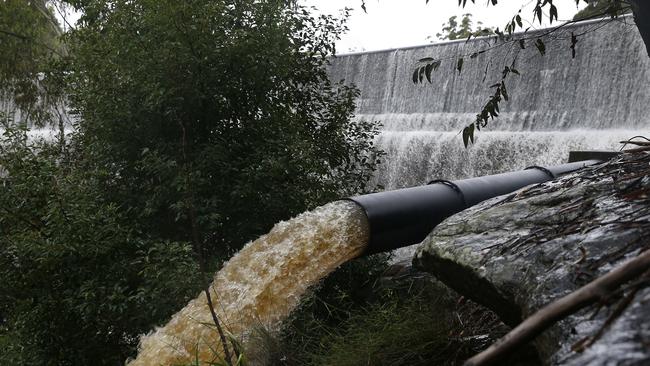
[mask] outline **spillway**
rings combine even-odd
[[[357,102],[357,119],[380,121],[384,125],[376,143],[387,153],[374,179],[388,190],[423,184],[434,178],[458,179],[520,169],[533,164],[550,165],[565,163],[569,150],[617,149],[619,140],[650,133],[650,63],[642,40],[631,17],[623,17],[616,20],[601,20],[578,23],[545,37],[546,54],[542,57],[530,39],[522,50],[517,42],[497,45],[494,38],[454,41],[415,47],[336,56],[330,61],[330,79],[356,85],[361,92]],[[501,104],[501,114],[485,130],[478,132],[476,143],[468,149],[464,148],[459,131],[474,120],[492,92],[489,86],[500,80],[503,67],[510,64],[515,57],[520,76],[513,75],[506,79],[510,100]],[[412,74],[418,60],[426,57],[443,60],[439,69],[433,72],[431,83],[413,84]],[[578,36],[576,58],[571,58],[571,33]],[[464,65],[461,74],[456,71],[457,58],[464,55]],[[472,58],[467,56],[489,47],[489,51]]]

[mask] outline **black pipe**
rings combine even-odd
[[[370,194],[348,198],[363,208],[368,219],[370,230],[370,239],[365,254],[371,254],[387,251],[421,242],[435,226],[450,216],[487,199],[512,192],[528,185],[545,182],[560,176],[600,162],[600,160],[589,160],[548,167],[531,167],[524,170],[455,181],[438,180],[432,181],[428,185]]]

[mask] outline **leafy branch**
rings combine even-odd
[[[571,24],[590,19],[599,18],[608,14],[612,20],[625,11],[621,0],[614,0],[604,11],[579,20],[570,20],[544,31],[529,35],[530,27],[524,29],[524,23],[520,14],[521,10],[507,23],[503,32],[497,28],[494,32],[496,33],[494,45],[469,53],[442,58],[426,57],[418,60],[411,79],[415,83],[432,82],[431,74],[438,69],[444,60],[455,60],[455,69],[460,74],[465,63],[466,58],[473,59],[484,53],[508,45],[517,44],[520,49],[525,49],[527,43],[532,43],[542,57],[546,54],[546,45],[543,39]],[[488,122],[499,115],[499,105],[502,100],[508,101],[509,97],[505,83],[505,79],[512,73],[519,75],[518,70],[514,67],[516,59],[515,55],[510,66],[504,67],[500,81],[490,86],[494,91],[474,122],[463,128],[462,135],[465,147],[474,142],[475,131],[487,126]],[[552,0],[537,0],[533,11],[533,15],[541,26],[544,16],[544,9],[548,8],[548,19],[551,24],[558,21],[558,11]],[[593,30],[593,29],[577,34],[571,31],[570,42],[571,57],[576,58],[576,47],[579,37]],[[522,33],[517,37],[511,36],[519,29],[523,29]],[[465,7],[467,0],[459,0],[459,6]],[[489,0],[488,4],[496,5],[498,0]],[[474,34],[470,34],[466,41],[470,40]],[[577,5],[581,0],[576,0]],[[473,4],[476,0],[471,0]]]
[[[21,34],[6,30],[0,29],[0,34],[3,35],[19,39],[23,41],[27,41],[44,48],[54,54],[61,57],[65,56],[62,53],[46,44],[32,37],[23,35]]]
[[[474,144],[474,135],[475,131],[487,126],[489,120],[493,119],[499,115],[499,103],[503,100],[508,101],[509,97],[505,82],[506,78],[511,74],[521,75],[515,67],[515,59],[512,63],[510,66],[505,66],[502,72],[502,77],[500,81],[490,86],[490,88],[496,89],[490,97],[488,101],[484,106],[481,113],[477,114],[476,120],[474,122],[463,128],[462,133],[464,146],[467,147],[470,141]]]

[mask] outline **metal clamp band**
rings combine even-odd
[[[447,186],[454,190],[460,197],[463,204],[466,208],[469,207],[465,198],[464,194],[458,185],[450,181],[442,179],[438,179],[428,182],[428,185],[436,184],[439,183]]]
[[[556,177],[550,170],[544,167],[540,166],[528,166],[530,167],[526,167],[525,170],[535,169],[539,170],[548,175],[551,179],[555,179]]]

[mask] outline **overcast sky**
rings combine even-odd
[[[353,8],[348,24],[350,30],[337,44],[337,53],[344,53],[353,51],[386,49],[425,44],[431,42],[426,38],[441,31],[442,26],[451,16],[472,13],[474,22],[481,21],[484,26],[498,27],[503,30],[504,26],[522,8],[521,16],[525,20],[531,20],[535,0],[500,0],[497,6],[487,6],[488,0],[476,0],[476,5],[468,1],[464,9],[458,6],[457,0],[430,0],[428,5],[424,0],[366,0],[367,15],[360,8],[361,0],[302,0],[305,5],[317,7],[322,13],[337,14],[339,9],[346,7]],[[555,2],[560,19],[570,19],[577,11],[575,0],[560,0]]]

